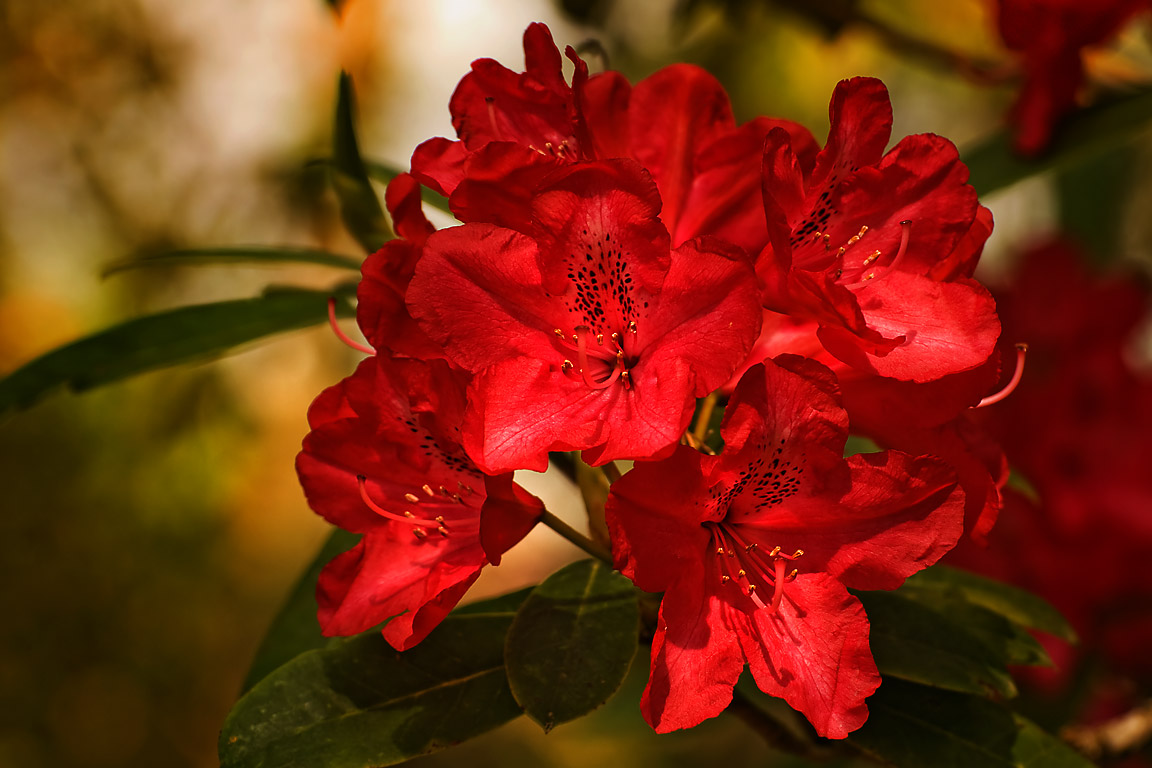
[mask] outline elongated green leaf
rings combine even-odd
[[[377,161],[365,160],[364,163],[368,176],[386,184],[391,182],[395,177],[399,175],[402,171],[390,165]],[[421,191],[422,201],[449,214],[452,214],[447,198],[434,191],[422,186]]]
[[[369,179],[362,160],[356,136],[354,91],[350,75],[342,72],[339,83],[333,138],[333,165],[332,182],[340,203],[341,216],[349,231],[368,253],[373,253],[392,237],[383,209]]]
[[[1049,148],[1042,156],[1032,159],[1021,157],[1012,149],[1012,135],[1005,131],[962,153],[971,173],[971,182],[981,196],[1045,171],[1069,168],[1090,159],[1099,153],[1131,140],[1147,130],[1152,122],[1152,91],[1145,91],[1100,104],[1072,115],[1060,126]]]
[[[318,577],[324,565],[337,555],[350,549],[359,541],[359,536],[340,529],[334,529],[291,591],[283,606],[274,619],[258,649],[242,687],[242,692],[246,692],[270,673],[302,653],[322,646],[329,641],[321,633],[317,617],[317,607],[315,595]]]
[[[361,262],[351,257],[314,249],[247,247],[223,247],[215,248],[172,250],[114,263],[104,269],[101,275],[106,276],[128,270],[148,267],[219,264],[256,264],[307,263],[359,271]]]
[[[990,693],[1005,697],[1016,696],[1016,688],[1011,676],[1005,668],[1005,659],[959,623],[928,607],[895,593],[885,592],[865,592],[856,594],[864,605],[871,625],[870,646],[879,670],[886,679],[892,677],[951,690],[986,695]]]
[[[985,608],[1023,626],[1038,629],[1069,641],[1076,641],[1076,633],[1058,611],[1039,597],[1023,590],[958,569],[938,565],[920,572],[909,579],[901,590],[915,597],[917,591],[927,590],[945,594]],[[936,595],[918,595],[925,600],[937,599]]]
[[[149,370],[217,356],[237,346],[268,335],[325,322],[329,292],[294,290],[276,290],[255,298],[184,307],[133,319],[57,349],[28,363],[0,381],[0,416],[14,409],[28,407],[57,387],[64,386],[79,391],[105,384]],[[337,311],[342,316],[351,316],[354,312],[346,300],[337,301]]]
[[[331,642],[325,648],[307,651],[269,674],[240,699],[224,723],[219,742],[221,768],[270,768],[294,766],[323,766],[327,768],[359,768],[390,765],[469,739],[517,717],[521,712],[509,689],[503,661],[505,636],[516,612],[508,597],[453,613],[419,645],[403,653],[393,650],[377,631]]]
[[[553,726],[587,714],[607,701],[623,682],[637,648],[639,619],[636,593],[629,581],[598,560],[586,560],[564,567],[533,590],[520,609],[508,635],[505,650],[509,684],[515,697],[528,715],[549,731]]]
[[[869,719],[861,729],[850,735],[849,742],[866,753],[896,768],[1090,768],[1090,762],[1036,725],[999,704],[980,697],[916,685],[887,677],[877,692],[868,699]]]

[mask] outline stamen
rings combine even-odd
[[[426,482],[421,488],[424,492],[424,493],[430,497],[435,497],[435,493],[431,487]]]
[[[627,331],[633,334],[637,334],[637,326],[635,321],[629,321]]]
[[[376,355],[375,349],[369,346],[360,343],[347,336],[338,326],[335,309],[336,305],[336,301],[335,297],[329,297],[328,302],[328,316],[330,325],[337,338],[350,347],[368,355]]]
[[[577,341],[578,357],[582,376],[586,385],[593,389],[603,389],[609,387],[619,378],[624,369],[623,352],[618,352],[612,374],[605,381],[597,383],[592,377],[589,364],[589,358],[586,341],[591,332],[588,327],[583,325],[576,328],[577,333],[575,337]],[[603,339],[602,335],[598,335],[599,339]]]
[[[439,521],[427,520],[417,518],[407,511],[402,515],[394,513],[384,509],[374,502],[368,494],[366,486],[366,477],[358,474],[357,478],[359,493],[364,503],[374,512],[389,519],[405,523],[423,525],[439,525]]]
[[[906,254],[908,244],[910,237],[911,220],[905,220],[900,223],[902,228],[901,241],[896,256],[885,266],[876,272],[870,273],[854,283],[846,284],[845,287],[849,289],[861,287],[872,281],[880,279],[889,274],[894,270]]]
[[[406,493],[404,497],[407,500],[411,503],[417,503],[421,500],[417,496],[411,493]]]
[[[1022,377],[1028,346],[1026,343],[1018,343],[1015,345],[1017,352],[1015,369],[1011,378],[1004,388],[999,391],[980,400],[976,407],[979,408],[995,404],[1005,399],[1012,393],[1019,383]]]
[[[465,495],[470,495],[476,492],[469,486],[461,481],[458,481],[458,487]]]

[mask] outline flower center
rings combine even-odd
[[[590,389],[606,389],[619,380],[627,390],[631,385],[628,358],[626,354],[625,334],[635,335],[637,331],[635,322],[629,322],[625,333],[613,332],[608,338],[602,333],[593,333],[588,325],[575,326],[574,333],[568,335],[560,327],[553,330],[564,352],[575,352],[576,364],[566,357],[561,365],[561,372],[575,376],[579,376]]]
[[[410,510],[406,509],[399,514],[388,510],[375,502],[368,493],[365,475],[358,475],[357,480],[360,497],[368,508],[377,514],[388,519],[413,526],[413,533],[415,537],[422,540],[427,537],[427,528],[434,528],[444,537],[449,537],[449,530],[443,514],[438,514],[434,517],[419,517]],[[466,505],[461,494],[470,495],[476,493],[471,487],[460,482],[459,486],[460,492],[453,492],[441,485],[438,492],[426,483],[419,489],[423,495],[410,492],[404,494],[402,498],[405,505],[425,505],[433,507],[432,512],[442,511],[442,507],[454,505]]]
[[[704,524],[710,529],[711,545],[719,563],[721,583],[735,585],[752,600],[758,609],[777,610],[783,598],[784,584],[793,581],[798,573],[798,568],[786,573],[788,564],[805,554],[799,548],[791,555],[783,553],[781,546],[776,546],[765,555],[760,552],[757,542],[749,543],[739,534],[738,525],[721,521]],[[768,589],[772,590],[770,602],[766,603],[760,594],[767,594]]]
[[[824,270],[834,276],[836,283],[852,290],[866,286],[892,273],[905,256],[910,236],[911,220],[901,221],[901,238],[896,255],[884,265],[875,266],[884,254],[879,250],[873,250],[858,263],[849,263],[853,248],[870,231],[867,225],[862,226],[859,231],[838,248],[830,263]],[[832,250],[831,235],[817,231],[813,234],[817,242],[823,242],[824,250],[828,252]]]

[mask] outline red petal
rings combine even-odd
[[[969,278],[940,284],[927,278],[896,270],[856,291],[861,310],[870,328],[889,338],[903,336],[906,341],[882,356],[871,353],[862,345],[849,343],[821,329],[820,338],[831,353],[849,365],[896,379],[924,382],[981,366],[992,355],[1000,330],[994,300],[984,287]]]
[[[610,531],[616,568],[645,591],[660,592],[669,588],[690,568],[699,568],[700,549],[707,545],[707,535],[700,523],[713,518],[712,511],[703,503],[708,494],[701,463],[715,461],[686,446],[678,446],[671,456],[659,462],[639,462],[619,480],[613,483],[605,507],[605,516]]]
[[[444,196],[450,196],[465,176],[465,162],[470,153],[463,142],[437,137],[428,140],[419,145],[414,152],[411,159],[412,175],[426,186]]]
[[[407,650],[421,641],[451,610],[478,576],[486,560],[475,536],[420,543],[411,536],[394,541],[387,535],[367,534],[356,547],[332,560],[322,571],[317,584],[318,617],[325,636],[355,635],[391,618],[383,630],[384,638],[398,650]]]
[[[662,69],[636,85],[632,93],[630,107],[633,154],[654,178],[664,205],[661,218],[669,232],[677,232],[695,175],[696,156],[704,147],[723,132],[735,126],[727,94],[717,80],[702,68],[686,64],[677,64]]]
[[[485,477],[486,497],[481,512],[479,538],[490,564],[499,565],[503,554],[524,538],[530,532],[542,515],[544,507],[540,500],[513,482],[512,473]]]
[[[731,701],[733,688],[743,670],[744,662],[736,636],[725,622],[726,604],[705,589],[703,579],[699,573],[691,571],[664,595],[652,644],[650,677],[641,700],[641,710],[647,722],[659,733],[692,727],[721,713]]]
[[[881,681],[868,645],[869,625],[861,603],[836,580],[822,574],[802,574],[785,586],[783,601],[776,612],[762,610],[745,619],[746,623],[737,634],[757,686],[766,693],[780,697],[806,716],[821,737],[842,738],[865,723],[869,714],[864,700],[875,691]]]

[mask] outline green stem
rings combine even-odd
[[[540,519],[542,523],[556,532],[573,544],[586,552],[608,564],[613,565],[612,555],[607,549],[596,542],[585,536],[548,510],[544,510]]]
[[[717,395],[714,391],[706,397],[701,404],[697,417],[695,427],[692,433],[698,443],[703,443],[707,434],[712,415],[717,401]]]
[[[622,475],[615,463],[610,461],[602,467],[602,471],[609,481],[610,484],[614,483],[620,479]]]

